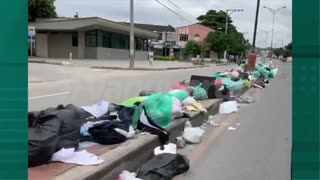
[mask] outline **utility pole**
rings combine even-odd
[[[230,15],[234,12],[243,12],[243,9],[227,9],[226,12],[226,20],[225,31],[225,35],[227,35],[228,25],[228,19],[229,15],[232,16]],[[224,60],[226,60],[227,49],[226,51],[225,49],[224,54]],[[229,14],[230,11],[232,13]]]
[[[259,12],[260,4],[260,0],[257,0],[256,14],[255,21],[254,29],[253,40],[252,47],[253,45],[252,52],[253,53],[255,53],[255,49],[256,45],[255,47],[256,39],[257,28],[258,22]]]
[[[135,52],[134,41],[134,0],[130,0],[130,53],[129,68],[134,68],[134,56]]]
[[[274,24],[275,14],[280,10],[286,8],[285,6],[281,7],[277,9],[273,9],[269,7],[265,6],[262,7],[266,9],[267,9],[271,12],[273,16],[272,25],[272,30],[271,45],[271,53],[273,49],[273,42],[274,28]],[[272,55],[271,58],[272,60]]]

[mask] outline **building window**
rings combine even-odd
[[[120,48],[120,42],[121,38],[120,40],[120,35],[112,33],[111,36],[111,48],[121,49]]]
[[[188,35],[186,34],[180,34],[180,41],[188,41]]]
[[[136,38],[135,40],[136,44],[135,42],[136,46],[136,50],[141,51],[143,51],[144,44],[144,40],[139,38]]]
[[[97,47],[97,31],[88,31],[90,32],[86,32],[86,47]]]
[[[77,47],[78,45],[78,32],[73,32],[72,35],[72,46]]]

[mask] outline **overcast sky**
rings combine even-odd
[[[181,18],[159,4],[154,0],[135,0],[135,22],[140,23],[167,25],[169,24],[176,27],[193,23],[199,15],[205,14],[207,10],[213,9],[216,10],[237,9],[239,8],[245,10],[242,12],[233,13],[231,17],[239,32],[248,33],[244,36],[252,42],[256,5],[256,0],[172,0],[178,7],[174,6],[167,0],[159,0],[181,15],[186,18]],[[56,8],[59,16],[73,16],[77,11],[80,17],[89,17],[96,16],[115,21],[129,21],[129,8],[130,0],[56,0]],[[262,8],[263,5],[275,9],[286,5],[286,9],[283,9],[278,12],[275,17],[274,47],[280,47],[283,39],[285,45],[292,40],[292,0],[261,0],[261,5],[260,9],[257,39],[257,46],[262,47],[266,47],[266,35],[263,31],[268,31],[268,47],[271,43],[272,16],[271,12],[266,9]]]

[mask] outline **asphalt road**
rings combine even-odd
[[[253,104],[245,105],[240,106],[239,112],[226,116],[220,117],[219,128],[208,127],[205,135],[201,144],[189,146],[183,150],[180,150],[182,154],[186,154],[190,160],[191,168],[187,173],[175,178],[175,180],[239,180],[290,180],[291,152],[291,146],[292,112],[291,108],[292,100],[291,101],[292,94],[291,83],[292,79],[291,72],[292,71],[291,64],[278,62],[274,63],[279,67],[280,71],[276,79],[271,80],[271,85],[262,90],[255,89],[248,92],[257,101]],[[227,129],[231,126],[237,128],[234,132]]]
[[[236,65],[220,66],[215,66],[204,68],[189,69],[165,71],[134,71],[112,70],[95,70],[88,67],[59,66],[55,65],[39,64],[29,63],[29,105],[28,107],[29,111],[36,110],[40,110],[49,107],[56,106],[60,104],[74,104],[79,106],[86,105],[90,105],[96,103],[101,100],[105,100],[116,103],[120,103],[127,99],[138,95],[141,90],[154,90],[160,92],[167,92],[172,84],[184,80],[190,81],[191,75],[201,75],[210,76],[214,74],[215,72],[228,69]]]

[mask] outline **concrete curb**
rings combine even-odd
[[[217,63],[216,66],[225,66],[229,64],[230,63]]]
[[[28,60],[28,63],[37,63],[44,64],[59,65],[64,65],[64,63],[60,62],[47,61],[43,60]]]
[[[59,175],[54,178],[55,180],[74,179],[115,179],[123,170],[134,171],[140,167],[143,163],[150,159],[153,155],[153,151],[155,147],[159,146],[158,137],[153,135],[144,135],[137,138],[138,139],[129,140],[128,144],[124,146],[120,146],[100,156],[106,162],[98,166],[78,166],[71,169]],[[202,124],[203,120],[207,119],[208,115],[217,113],[220,103],[223,101],[219,99],[210,99],[212,100],[202,101],[203,106],[207,109],[208,113],[204,113],[196,112],[190,114],[190,121],[193,126],[198,126]],[[170,134],[170,142],[175,143],[175,138],[182,135],[186,118],[182,119],[178,119],[174,120],[172,125],[169,130]]]
[[[210,65],[203,65],[199,66],[195,66],[181,67],[177,67],[161,68],[138,68],[140,67],[135,68],[131,68],[115,67],[99,66],[93,66],[90,68],[97,69],[102,69],[119,70],[132,70],[149,71],[164,71],[173,70],[188,69],[201,68],[210,67]]]

